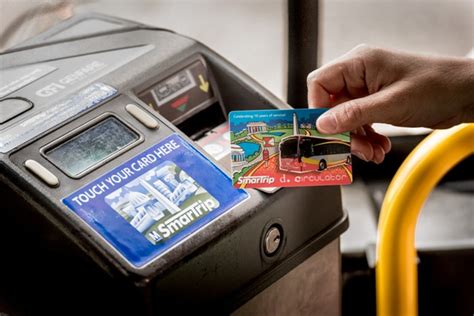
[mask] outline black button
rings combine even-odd
[[[26,99],[18,97],[8,98],[0,100],[0,125],[19,115],[27,111],[33,107],[33,103]]]

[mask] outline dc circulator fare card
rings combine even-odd
[[[327,109],[292,109],[290,110],[266,110],[234,111],[229,114],[231,145],[231,155],[232,179],[234,187],[244,188],[285,187],[304,186],[343,185],[352,183],[352,168],[350,138],[350,133],[327,135],[319,133],[316,128],[316,121]]]
[[[185,238],[227,211],[244,201],[249,195],[243,190],[235,190],[229,177],[179,135],[173,134],[131,159],[76,191],[61,201],[95,230],[131,263],[136,266],[143,266]]]

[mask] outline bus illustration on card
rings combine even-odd
[[[290,110],[272,110],[236,111],[229,114],[231,137],[231,160],[233,185],[238,188],[286,187],[295,186],[342,185],[352,183],[352,163],[350,141],[350,133],[344,133],[333,135],[325,135],[318,132],[316,126],[316,121],[319,116],[324,113],[326,109],[294,109]]]

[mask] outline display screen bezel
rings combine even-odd
[[[156,103],[159,108],[175,98],[180,95],[187,92],[197,86],[195,79],[192,75],[190,69],[193,64],[192,64],[181,70],[177,72],[158,83],[149,90],[149,91],[154,97]],[[160,100],[159,96],[156,91],[159,85],[166,84],[177,77],[177,76],[184,72],[190,82],[190,84],[178,90],[173,92],[161,100]]]
[[[44,158],[67,176],[73,179],[79,179],[96,169],[119,156],[125,152],[136,146],[144,141],[144,135],[130,124],[113,113],[103,113],[103,114],[89,121],[83,125],[64,135],[42,147],[39,151],[43,158]],[[48,152],[60,146],[96,125],[112,117],[117,120],[132,132],[138,136],[136,140],[98,161],[87,168],[76,174],[73,174],[64,169],[47,155]]]
[[[140,84],[133,88],[133,91],[137,98],[147,104],[155,110],[159,112],[159,108],[164,104],[158,104],[151,92],[159,83],[167,80],[182,71],[191,68],[196,63],[200,63],[206,70],[206,78],[209,83],[212,96],[206,100],[195,106],[194,106],[192,110],[186,112],[182,115],[173,119],[168,118],[160,113],[163,117],[174,125],[178,125],[184,122],[200,111],[204,110],[216,103],[218,103],[222,111],[223,115],[227,118],[227,112],[223,104],[222,98],[213,74],[205,58],[200,54],[195,54],[162,71],[157,75],[151,78],[145,83]],[[156,102],[156,107],[147,103],[146,98],[151,98],[154,104]],[[196,82],[197,86],[200,83]]]

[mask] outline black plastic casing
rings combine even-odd
[[[96,80],[118,89],[117,96],[94,108],[65,122],[0,156],[0,186],[3,203],[1,208],[0,235],[2,258],[9,258],[0,262],[0,296],[4,291],[8,302],[24,311],[43,309],[52,313],[63,302],[75,302],[77,311],[81,311],[81,301],[96,302],[93,311],[117,311],[129,314],[194,311],[228,313],[264,289],[339,236],[348,226],[347,216],[342,208],[339,186],[322,187],[286,188],[270,194],[248,188],[250,198],[236,208],[229,211],[143,268],[132,266],[94,231],[60,202],[62,198],[151,146],[172,133],[179,133],[212,161],[216,162],[180,130],[156,112],[151,111],[136,95],[143,89],[197,60],[203,61],[211,74],[209,78],[217,99],[227,113],[234,110],[290,108],[229,62],[199,42],[172,32],[101,15],[81,15],[68,20],[35,38],[0,55],[1,69],[42,62],[61,62],[62,67],[77,67],[64,61],[76,56],[85,56],[98,52],[113,52],[124,48],[152,45],[152,49]],[[117,114],[144,136],[144,141],[118,157],[78,179],[69,178],[46,160],[39,151],[42,147],[68,132],[85,124],[103,113]],[[262,250],[262,239],[268,227],[276,223],[283,228],[284,242],[278,253],[269,259]],[[52,171],[60,179],[60,187],[50,188],[24,168],[23,164],[26,159],[35,159]],[[126,103],[135,103],[146,109],[160,121],[159,131],[147,129],[125,111]],[[34,101],[35,84],[56,79],[55,72],[5,97],[19,96]],[[45,282],[51,289],[45,294],[37,288]],[[111,26],[106,30],[96,29],[97,21]],[[66,92],[72,94],[81,87],[73,86]],[[57,305],[46,303],[53,298],[58,301]]]

